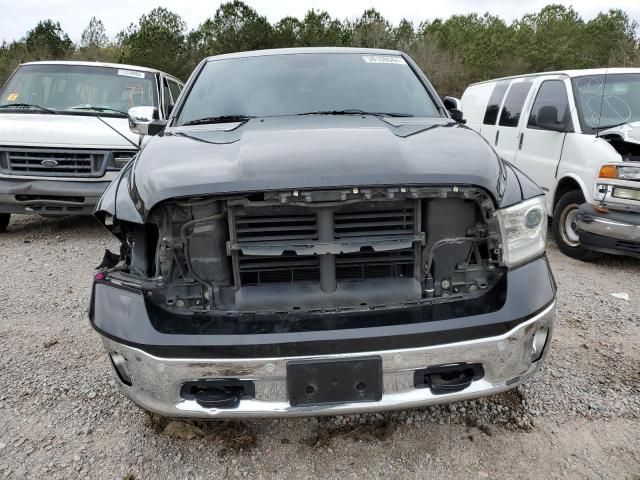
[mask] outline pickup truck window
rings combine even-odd
[[[513,127],[517,127],[522,109],[532,84],[531,82],[519,82],[517,83],[513,83],[506,98],[500,117],[499,125],[502,126]]]
[[[495,125],[497,121],[501,103],[503,99],[510,81],[501,81],[496,83],[489,100],[485,114],[483,124],[490,125]]]
[[[640,74],[613,74],[609,75],[595,75],[576,77],[572,79],[574,93],[581,126],[584,133],[595,133],[600,130],[623,124],[640,120]]]
[[[105,67],[59,64],[23,65],[10,79],[0,95],[0,105],[23,104],[35,104],[52,110],[82,113],[82,107],[96,107],[126,111],[133,106],[153,106],[157,105],[154,75],[148,72]]]
[[[396,114],[401,116],[440,117],[440,112],[425,87],[412,69],[400,55],[369,55],[350,53],[306,53],[302,54],[285,54],[221,59],[209,61],[200,73],[181,110],[177,125],[208,117],[262,117],[296,115],[313,112],[350,111]]]
[[[557,122],[560,123],[567,119],[570,114],[567,92],[563,81],[559,80],[547,80],[542,83],[536,96],[528,121],[527,128],[539,129],[536,119],[541,108],[548,106],[554,107],[558,110]]]
[[[181,85],[171,80],[168,80],[169,87],[171,94],[172,99],[172,103],[175,104],[178,98],[182,88]]]

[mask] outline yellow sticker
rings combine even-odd
[[[18,99],[19,95],[18,93],[12,93],[8,95],[7,100],[10,101],[16,101]]]

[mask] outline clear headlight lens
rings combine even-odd
[[[544,252],[546,245],[548,219],[545,204],[544,196],[539,196],[504,209],[498,210],[496,214],[499,220],[503,242],[503,254],[505,262],[508,266],[518,265],[538,256]]]
[[[625,167],[621,166],[617,168],[618,172],[618,178],[624,180],[640,180],[640,167]]]

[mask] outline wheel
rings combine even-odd
[[[0,213],[0,233],[4,232],[9,224],[10,218],[11,215],[7,213]]]
[[[564,194],[559,200],[556,206],[553,214],[552,233],[556,243],[561,252],[570,257],[580,260],[587,261],[595,259],[602,255],[598,253],[581,246],[577,229],[577,216],[579,206],[585,202],[583,195],[579,190],[573,190]]]

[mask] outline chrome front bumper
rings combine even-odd
[[[115,374],[120,391],[143,408],[163,416],[190,418],[225,418],[333,415],[412,408],[455,401],[466,400],[499,393],[514,388],[532,376],[541,364],[549,348],[544,348],[543,357],[532,363],[534,333],[544,328],[548,329],[547,347],[551,338],[555,313],[555,301],[541,312],[503,335],[475,340],[421,348],[307,357],[234,359],[189,359],[159,358],[103,337],[104,344],[108,352],[122,355],[126,360],[124,367],[133,384],[127,387]],[[326,360],[365,357],[380,356],[382,360],[383,378],[383,397],[378,402],[345,403],[315,406],[292,407],[288,399],[286,375],[287,361],[320,359]],[[253,381],[255,385],[254,399],[241,400],[237,407],[229,409],[204,408],[194,401],[182,398],[179,393],[183,384],[192,381],[224,378]],[[481,363],[486,375],[463,390],[454,393],[434,394],[427,388],[414,388],[414,370],[455,363]]]
[[[578,231],[629,242],[640,242],[640,214],[632,214],[638,216],[638,223],[634,224],[629,222],[621,221],[605,216],[599,216],[583,214],[581,209],[578,218]]]

